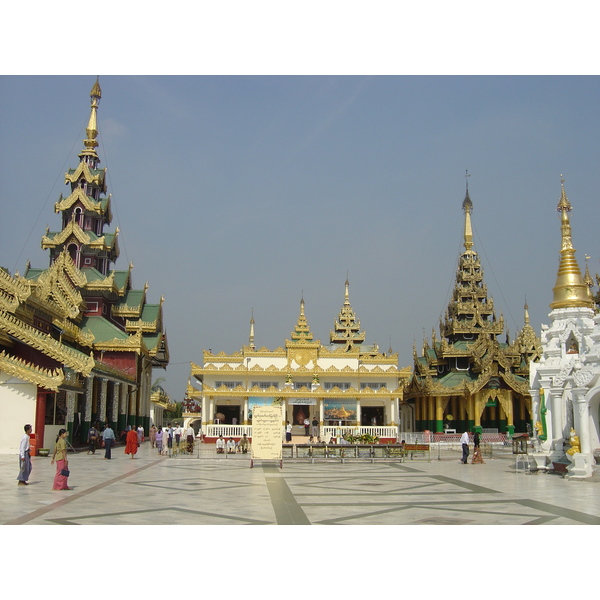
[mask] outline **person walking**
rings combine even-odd
[[[87,453],[89,456],[90,452],[95,455],[96,444],[98,436],[98,432],[96,428],[92,425],[88,432],[88,451]]]
[[[165,453],[168,454],[169,449],[172,449],[173,441],[173,429],[171,425],[172,424],[168,424],[166,431],[167,439],[167,449]]]
[[[157,450],[159,455],[162,454],[163,440],[163,435],[164,435],[161,427],[159,427],[156,432],[155,441]]]
[[[309,432],[310,422],[308,418],[309,417],[305,418],[303,424],[304,424],[305,432],[305,436],[307,437],[309,436]]]
[[[291,443],[292,439],[292,426],[288,420],[286,423],[286,443]]]
[[[153,449],[155,447],[156,439],[156,435],[157,429],[156,427],[153,423],[149,430],[149,434],[151,445]]]
[[[139,437],[137,432],[133,429],[127,433],[126,439],[125,454],[129,454],[132,456],[129,458],[133,459],[138,449],[139,444],[138,441]]]
[[[110,424],[106,424],[104,431],[102,432],[102,436],[105,447],[105,455],[104,459],[111,459],[111,450],[115,443],[115,438],[114,431],[111,429]]]
[[[70,473],[68,467],[66,439],[68,435],[67,429],[61,428],[58,433],[54,450],[51,462],[51,466],[56,461],[56,473],[54,478],[52,490],[54,491],[71,490],[68,486],[68,478]]]
[[[469,453],[469,434],[466,430],[462,435],[460,439],[462,446],[462,456],[461,461],[463,464],[467,464]]]
[[[141,424],[139,424],[137,429],[138,445],[139,447],[144,440],[144,430]]]
[[[30,435],[32,428],[30,424],[26,424],[24,427],[24,435],[22,436],[19,448],[19,460],[20,470],[17,478],[18,482],[18,485],[28,485],[28,480],[32,469],[30,453]]]

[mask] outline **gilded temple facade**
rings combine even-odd
[[[201,390],[188,389],[188,396],[201,404],[202,430],[210,436],[222,431],[233,432],[231,425],[240,424],[237,434],[243,431],[251,434],[252,412],[256,405],[279,405],[282,411],[282,427],[289,421],[295,435],[304,433],[304,420],[318,420],[320,432],[329,427],[336,427],[338,431],[360,427],[366,428],[383,438],[395,438],[399,423],[404,419],[409,420],[402,403],[403,387],[409,375],[410,368],[399,370],[397,352],[381,353],[377,345],[365,345],[365,335],[349,301],[349,284],[346,280],[344,303],[330,333],[330,344],[325,346],[313,338],[305,312],[305,302],[301,300],[298,321],[285,345],[274,350],[255,347],[254,318],[251,319],[249,342],[234,354],[204,352],[202,366],[192,363],[190,378]]]
[[[557,208],[561,221],[561,245],[559,266],[551,304],[550,325],[543,325],[541,334],[543,351],[540,363],[532,365],[530,380],[535,425],[541,451],[532,456],[540,469],[566,468],[569,477],[580,478],[591,476],[600,453],[600,315],[592,293],[593,281],[587,267],[583,278],[576,259],[571,232],[570,214],[572,207],[566,195],[563,180],[561,195]]]
[[[529,391],[529,363],[539,360],[541,353],[540,342],[529,322],[528,309],[525,304],[525,325],[511,344],[507,337],[504,343],[496,339],[504,333],[504,318],[496,318],[493,300],[488,293],[479,256],[473,248],[473,236],[471,218],[473,206],[467,189],[462,206],[464,213],[464,249],[459,258],[454,289],[443,320],[439,324],[440,338],[432,331],[431,341],[424,340],[421,356],[413,347],[414,370],[405,393],[405,400],[414,408],[415,430],[436,432],[492,429],[505,433],[526,432],[531,425],[532,418],[531,397]]]
[[[141,291],[133,288],[130,264],[128,270],[118,271],[111,267],[119,256],[118,229],[113,233],[103,231],[112,221],[110,194],[106,196],[106,170],[99,168],[97,114],[101,91],[97,80],[90,93],[91,108],[79,164],[64,175],[70,192],[55,203],[55,212],[61,214],[61,228],[55,232],[46,231],[40,244],[50,252],[50,267],[39,270],[28,264],[23,276],[0,270],[0,406],[11,427],[0,432],[0,452],[14,451],[25,423],[32,423],[38,447],[52,448],[58,428],[66,427],[75,443],[85,441],[90,424],[110,422],[116,432],[135,424],[150,425],[152,369],[166,367],[169,359],[167,341],[163,326],[162,303],[147,303],[147,283]]]

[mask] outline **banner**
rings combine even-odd
[[[329,421],[357,421],[357,399],[352,400],[324,400],[324,420]]]
[[[289,398],[288,400],[288,404],[291,405],[317,405],[317,398]]]

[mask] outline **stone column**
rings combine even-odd
[[[356,415],[358,427],[359,425],[360,427],[362,422],[361,417],[361,407],[360,400],[361,399],[357,398],[357,411]]]
[[[532,411],[531,415],[532,427],[535,432],[535,424],[538,420],[542,423],[542,418],[540,414],[540,390],[536,389],[529,390],[532,401]]]
[[[485,403],[479,403],[483,392],[479,391],[480,392],[476,392],[475,396],[470,398],[470,406],[472,400],[472,408],[471,419],[473,422],[473,428],[481,432],[481,426],[482,406],[483,404],[483,410],[485,410]]]
[[[572,390],[574,410],[574,428],[576,433],[579,437],[582,454],[590,454],[592,450],[590,442],[590,416],[589,407],[585,397],[587,390],[584,388],[576,388]]]
[[[475,404],[473,395],[469,395],[467,405],[467,429],[471,431],[475,424],[475,420],[477,417],[475,414]]]
[[[428,410],[427,429],[431,431],[435,431],[435,397],[428,397]]]
[[[76,399],[76,393],[72,391],[66,391],[66,399],[67,413],[66,426],[69,433],[69,438],[71,442],[75,442],[74,437],[74,418]],[[81,422],[80,425],[80,435],[82,434],[81,427]]]
[[[552,447],[555,452],[562,455],[563,451],[563,429],[564,425],[563,420],[563,410],[562,401],[563,391],[562,387],[553,387],[551,390],[551,403],[552,443]]]
[[[107,391],[107,380],[104,378],[100,378],[100,388],[99,409],[98,414],[99,412],[99,420],[104,423],[106,420],[106,413]],[[111,426],[115,426],[112,423]]]
[[[93,398],[94,377],[92,376],[86,377],[85,396],[84,415],[83,420],[86,424],[88,428],[91,424],[92,418]]]
[[[242,411],[243,409],[242,419],[242,423],[243,425],[247,425],[249,424],[248,413],[249,402],[249,398],[248,396],[244,396],[243,400],[243,404]]]
[[[443,414],[444,408],[443,403],[443,399],[440,395],[435,398],[435,412],[436,410],[435,419],[435,433],[443,433]]]
[[[389,413],[387,421],[387,426],[396,426],[398,421],[397,412],[398,414],[398,404],[399,400],[396,398],[392,398],[388,400],[389,404]]]

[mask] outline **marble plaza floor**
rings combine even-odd
[[[507,451],[498,451],[482,465],[460,464],[458,451],[448,450],[432,454],[431,463],[421,458],[403,462],[320,462],[284,461],[282,469],[278,463],[256,461],[251,469],[249,455],[216,455],[214,445],[202,444],[194,456],[159,457],[146,441],[133,461],[125,455],[122,446],[113,449],[113,460],[103,460],[104,450],[88,456],[85,450],[69,454],[71,491],[51,492],[55,468],[49,458],[35,457],[29,486],[17,486],[18,456],[0,455],[0,472],[3,484],[0,490],[0,524],[49,525],[69,524],[92,525],[516,525],[524,524],[565,525],[600,525],[600,479],[596,476],[587,480],[569,480],[553,474],[530,474],[515,471],[514,457]]]

